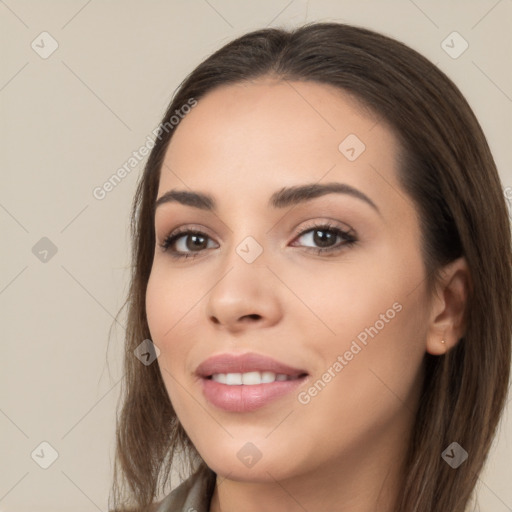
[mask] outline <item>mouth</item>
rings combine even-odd
[[[244,385],[248,386],[264,384],[269,384],[275,382],[280,382],[300,379],[308,374],[304,373],[297,375],[289,375],[282,373],[277,373],[270,371],[250,371],[252,372],[238,373],[216,373],[209,376],[207,378],[212,380],[229,386],[238,385]]]
[[[206,400],[216,407],[231,412],[250,412],[262,407],[273,401],[290,393],[304,382],[309,376],[307,371],[293,367],[263,355],[255,354],[231,354],[227,353],[214,356],[206,360],[197,367],[196,374],[201,380],[202,390]]]

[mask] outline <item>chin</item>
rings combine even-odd
[[[203,459],[209,468],[221,477],[236,481],[253,482],[272,482],[289,478],[299,473],[302,459],[307,464],[308,457],[302,457],[290,446],[281,446],[281,450],[267,441],[266,446],[262,439],[261,443],[241,442],[233,439],[228,443],[217,445],[218,450],[209,450],[200,452]]]

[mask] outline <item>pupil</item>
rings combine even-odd
[[[194,235],[190,235],[189,240],[193,240],[193,242],[189,245],[192,245],[192,247],[189,246],[188,249],[198,248],[202,248],[203,244],[204,246],[205,237],[204,237],[200,235],[196,235],[192,234]],[[202,240],[202,244],[200,241],[198,244],[196,243],[198,240]]]
[[[329,246],[329,240],[330,240],[334,237],[335,240],[335,236],[331,233],[325,230],[316,230],[314,233],[314,242],[318,245],[322,247],[327,246]],[[321,236],[317,235],[320,233],[323,233],[327,236]]]

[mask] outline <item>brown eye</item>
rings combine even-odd
[[[183,231],[169,235],[161,245],[164,252],[169,251],[173,257],[193,257],[197,255],[205,249],[212,247],[207,244],[211,240],[209,236],[202,232],[189,230],[187,231]]]
[[[352,233],[330,225],[321,225],[302,231],[301,234],[295,240],[305,239],[303,243],[299,244],[310,250],[314,250],[318,253],[328,252],[340,250],[344,247],[353,245],[357,240]],[[336,243],[338,239],[340,242]]]

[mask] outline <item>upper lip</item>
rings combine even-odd
[[[213,374],[240,373],[245,373],[255,371],[269,371],[278,374],[283,374],[294,377],[303,375],[308,373],[301,369],[292,367],[269,357],[254,353],[237,354],[231,353],[222,353],[208,358],[198,365],[196,370],[196,374],[204,378],[212,376]]]

